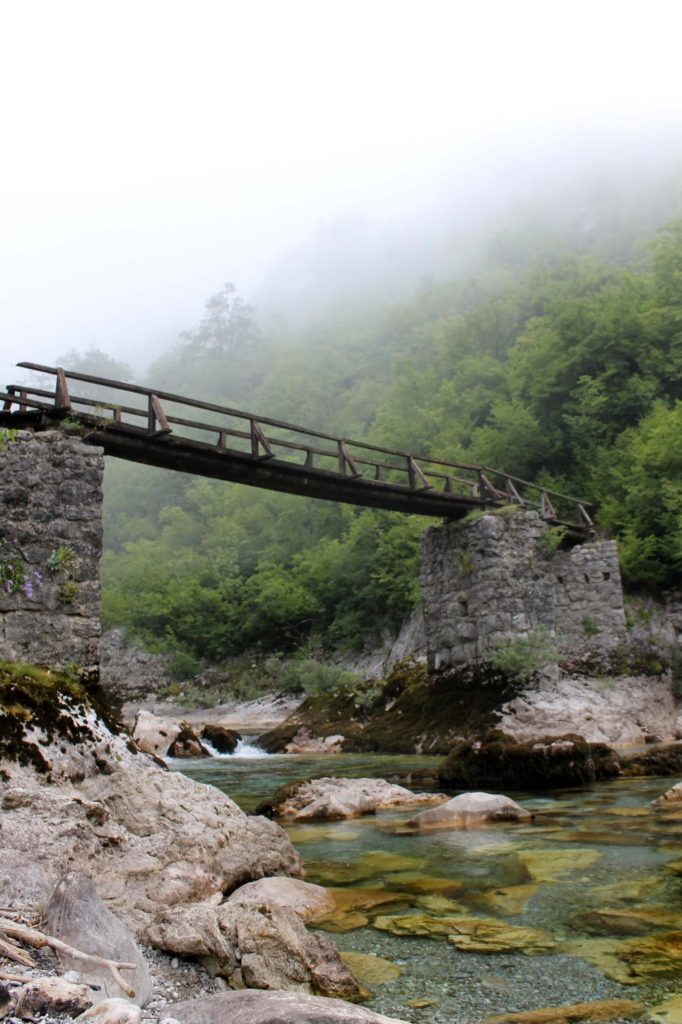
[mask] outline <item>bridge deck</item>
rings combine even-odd
[[[84,442],[101,446],[107,455],[197,475],[330,500],[429,516],[459,519],[474,509],[512,504],[536,510],[549,524],[563,525],[580,537],[593,531],[586,503],[486,467],[454,463],[356,441],[183,396],[34,363],[18,363],[20,367],[56,377],[55,390],[17,384],[0,391],[0,425],[8,427],[30,424],[44,427],[60,418],[74,424]],[[135,396],[141,405],[128,405],[129,396]],[[84,392],[79,396],[73,390],[73,382]],[[202,419],[189,419],[199,409]]]

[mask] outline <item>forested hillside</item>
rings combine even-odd
[[[203,320],[147,371],[146,379],[157,387],[224,403],[351,437],[459,461],[480,462],[581,496],[599,505],[598,525],[619,539],[624,577],[630,587],[663,588],[678,584],[682,565],[682,221],[675,220],[642,246],[634,228],[628,238],[540,232],[524,229],[495,236],[478,270],[439,284],[424,283],[404,302],[386,307],[370,296],[338,296],[303,326],[289,328],[271,319],[260,326],[256,312],[229,286],[209,300]],[[418,538],[426,522],[413,517],[348,507],[110,462],[106,476],[106,552],[103,575],[105,624],[126,626],[148,640],[211,662],[259,645],[263,650],[357,645],[386,626],[396,627],[417,600],[416,567]]]

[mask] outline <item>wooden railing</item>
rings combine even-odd
[[[276,489],[310,493],[319,497],[457,518],[474,507],[512,505],[535,510],[548,522],[562,524],[587,535],[594,527],[585,502],[486,466],[458,463],[353,440],[278,420],[160,390],[23,361],[20,367],[56,378],[54,390],[22,384],[8,385],[0,394],[3,417],[30,414],[72,419],[88,432],[88,439],[125,458],[129,458]],[[243,460],[263,468],[249,480]],[[224,460],[239,462],[241,469],[231,471]],[[196,469],[188,468],[191,453],[195,454]],[[415,497],[415,502],[397,500],[401,495]],[[77,385],[84,385],[81,395],[76,394]],[[190,418],[197,409],[202,418]],[[328,485],[338,482],[337,493]],[[215,457],[207,463],[206,453]]]

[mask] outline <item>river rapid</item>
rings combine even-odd
[[[416,835],[399,834],[409,813],[385,812],[366,818],[285,826],[306,864],[306,880],[344,890],[345,910],[326,925],[341,950],[383,957],[396,966],[381,980],[359,977],[373,993],[368,1004],[373,1010],[412,1021],[439,1024],[473,1024],[495,1014],[604,998],[640,999],[649,1009],[682,991],[682,811],[653,811],[652,802],[676,780],[630,779],[552,793],[506,792],[536,815],[533,825],[498,825],[472,830]],[[439,760],[421,757],[368,755],[290,755],[257,757],[247,756],[174,763],[173,767],[228,794],[247,812],[286,782],[313,776],[390,777],[400,770],[434,766]],[[446,936],[462,926],[464,932],[455,947]],[[490,922],[481,933],[471,931],[472,923]]]

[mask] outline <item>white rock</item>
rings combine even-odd
[[[247,990],[231,992],[176,1004],[168,1008],[180,1024],[257,1024],[360,1024],[407,1024],[404,1020],[390,1018],[367,1009],[340,1000],[316,997],[297,992]]]
[[[162,757],[166,755],[169,748],[181,731],[181,724],[176,720],[161,718],[148,711],[140,710],[137,715],[133,731],[133,738],[138,746],[142,751]]]
[[[140,1024],[142,1017],[142,1012],[138,1006],[121,998],[111,998],[97,1004],[76,1018],[77,1022],[83,1021],[89,1024]]]
[[[670,788],[660,797],[656,799],[653,803],[655,807],[669,807],[677,806],[682,800],[682,782],[681,782],[674,785]]]
[[[506,796],[475,792],[471,792],[459,795],[435,808],[424,811],[417,815],[406,824],[419,830],[475,827],[493,822],[526,821],[532,820],[532,814],[517,803]]]
[[[319,819],[337,819],[373,813],[379,809],[435,802],[443,799],[441,794],[416,794],[403,787],[389,783],[383,779],[363,778],[352,779],[334,778],[319,778],[291,785],[282,800],[271,808],[275,816],[301,821]]]
[[[296,879],[279,876],[260,879],[256,881],[247,883],[234,891],[230,896],[227,902],[257,905],[283,906],[291,908],[305,921],[318,919],[330,913],[335,908],[335,900],[327,890],[322,886]]]

